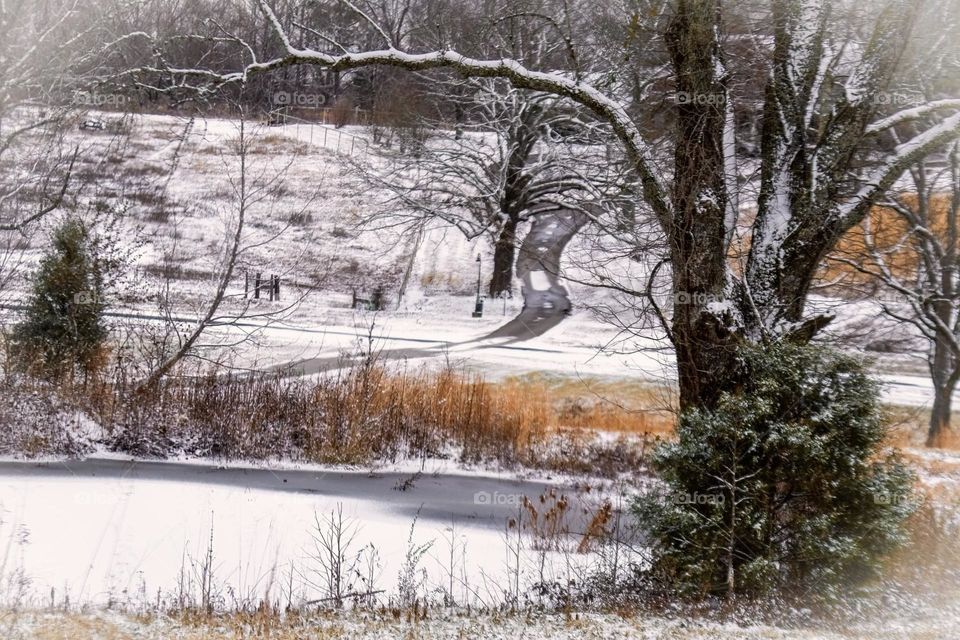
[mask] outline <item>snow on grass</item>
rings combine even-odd
[[[642,615],[589,613],[560,614],[524,613],[513,614],[468,612],[457,610],[433,610],[423,619],[366,612],[325,613],[262,624],[273,639],[284,640],[304,638],[365,640],[395,638],[416,638],[422,640],[465,638],[480,640],[755,640],[835,640],[861,638],[872,640],[935,638],[920,628],[892,634],[874,629],[841,633],[825,630],[781,629],[774,626],[725,624],[681,617],[673,618]],[[31,611],[11,613],[7,626],[11,638],[54,638],[121,640],[221,640],[247,638],[261,618],[230,617],[196,621],[183,621],[169,617],[133,616],[111,611],[69,615]]]
[[[299,471],[92,460],[43,464],[0,463],[0,546],[8,550],[1,583],[6,585],[10,576],[23,576],[30,582],[25,593],[2,590],[5,604],[48,602],[51,592],[57,602],[104,604],[154,599],[159,589],[169,599],[187,583],[192,595],[204,566],[217,593],[250,603],[266,597],[299,604],[328,594],[315,537],[327,528],[323,519],[342,508],[344,520],[356,534],[345,553],[366,574],[368,561],[375,576],[375,585],[360,584],[351,574],[349,593],[377,589],[396,596],[407,551],[413,546],[430,545],[426,555],[411,569],[418,597],[433,597],[452,585],[454,600],[475,605],[505,602],[512,584],[526,590],[534,581],[558,579],[596,563],[592,554],[540,549],[508,523],[524,516],[523,497],[538,501],[555,483],[480,475],[400,473],[322,470]],[[583,531],[580,521],[600,499],[601,490],[584,494],[570,485],[560,488],[578,508],[570,514],[570,530]]]

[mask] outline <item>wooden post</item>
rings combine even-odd
[[[261,281],[262,275],[259,271],[255,274],[254,295],[254,299],[259,299],[260,295]]]
[[[248,299],[249,295],[249,273],[245,269],[244,274],[244,299]]]
[[[274,296],[276,301],[280,300],[280,275],[274,275],[274,281],[273,285],[274,289]]]

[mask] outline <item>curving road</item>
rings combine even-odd
[[[581,212],[568,209],[562,209],[555,212],[546,213],[536,217],[520,248],[515,271],[523,281],[522,290],[524,305],[519,315],[515,318],[479,340],[507,338],[512,342],[526,340],[539,336],[562,322],[572,309],[569,293],[558,277],[562,253],[571,239],[590,219]]]
[[[463,342],[444,342],[422,347],[388,349],[378,352],[378,359],[387,360],[436,357],[447,354],[453,347],[480,349],[486,348],[533,349],[513,344],[542,335],[562,322],[572,309],[568,291],[560,282],[559,271],[562,254],[568,243],[589,220],[588,215],[568,208],[537,215],[519,250],[515,271],[523,282],[521,289],[524,302],[522,310],[516,317],[487,335]],[[350,365],[353,359],[342,356],[304,359],[272,368],[294,375],[307,375]]]

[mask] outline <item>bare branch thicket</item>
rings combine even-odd
[[[603,80],[610,69],[622,64],[646,79],[651,70],[629,59],[598,60],[592,70],[577,64],[552,64],[542,71],[510,56],[472,57],[449,47],[425,48],[406,43],[365,50],[329,51],[299,45],[266,0],[256,0],[273,42],[256,60],[224,74],[201,65],[160,64],[127,70],[122,77],[158,91],[185,86],[216,90],[291,67],[312,66],[339,73],[377,65],[421,72],[442,69],[470,77],[507,79],[517,88],[552,94],[578,104],[608,126],[622,145],[638,184],[639,199],[657,220],[668,250],[674,301],[667,329],[676,353],[681,407],[713,404],[728,385],[736,385],[737,351],[743,341],[809,340],[830,322],[831,316],[806,311],[808,293],[824,256],[847,230],[858,224],[910,166],[960,137],[959,89],[946,81],[956,49],[948,37],[957,13],[954,0],[929,3],[910,1],[885,3],[872,13],[842,3],[834,14],[826,1],[773,0],[771,13],[737,15],[745,25],[740,33],[728,33],[723,13],[736,13],[735,7],[715,3],[671,2],[643,33],[655,33],[668,54],[664,62],[673,80],[672,131],[664,150],[645,133],[647,123],[634,119],[636,103]],[[746,154],[738,141],[737,114],[752,111],[760,115],[759,156]],[[768,69],[754,91],[741,95],[732,77],[738,63]],[[927,103],[906,108],[889,97],[919,82],[934,89]],[[735,51],[737,42],[750,42],[754,53]],[[672,155],[673,171],[664,169],[666,152]],[[756,176],[750,188],[740,189],[750,176]],[[746,256],[731,262],[738,249]],[[916,38],[923,29],[932,36]]]
[[[849,240],[831,258],[850,268],[852,273],[866,276],[866,282],[854,282],[850,288],[879,283],[879,290],[871,296],[886,316],[913,329],[926,343],[926,358],[934,389],[927,439],[928,446],[941,446],[951,441],[952,396],[960,379],[960,228],[960,145],[955,143],[944,164],[938,168],[935,162],[920,161],[909,170],[910,187],[885,197],[850,235]]]
[[[462,110],[470,114],[457,123],[455,130],[441,129],[442,123],[428,122],[435,135],[417,155],[388,152],[370,158],[353,160],[353,164],[368,184],[384,191],[386,197],[364,223],[374,228],[398,226],[420,229],[437,222],[454,226],[469,240],[486,237],[494,248],[493,271],[489,285],[490,296],[498,296],[512,289],[513,271],[521,226],[536,216],[574,200],[596,200],[603,197],[603,178],[609,167],[597,123],[582,120],[574,110],[559,108],[556,98],[518,90],[506,83],[489,80],[467,80],[448,92],[459,94]]]

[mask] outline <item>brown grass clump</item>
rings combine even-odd
[[[887,409],[890,425],[886,442],[888,446],[899,448],[925,448],[930,414],[929,409],[920,407],[889,406]],[[960,438],[957,433],[960,428],[960,413],[954,412],[951,422],[953,426],[952,434],[948,433],[937,448],[952,451],[960,451]]]
[[[510,394],[501,395],[479,377],[447,370],[392,371],[372,361],[312,382],[275,376],[239,377],[230,375],[167,380],[148,396],[135,395],[128,388],[112,387],[109,393],[91,394],[100,401],[92,408],[109,433],[112,448],[140,455],[166,455],[182,452],[227,459],[265,459],[284,457],[315,462],[357,464],[406,456],[445,456],[455,447],[464,461],[498,460],[511,463],[524,460],[547,433],[548,416],[540,403],[523,403]]]
[[[168,377],[147,394],[135,393],[139,376],[120,367],[93,377],[54,385],[0,371],[0,387],[29,397],[38,410],[25,413],[24,402],[13,403],[20,408],[0,413],[8,437],[0,439],[0,452],[16,455],[74,454],[97,443],[64,439],[78,429],[63,429],[54,417],[66,405],[74,417],[86,413],[97,428],[95,438],[112,450],[143,457],[183,456],[256,461],[283,459],[318,463],[361,464],[405,458],[439,458],[455,456],[470,464],[492,462],[608,476],[641,470],[647,445],[659,438],[671,436],[673,416],[665,409],[646,409],[662,391],[636,382],[569,381],[531,376],[491,382],[474,373],[448,366],[439,370],[388,367],[374,355],[358,361],[347,359],[339,369],[317,379],[290,378],[279,374],[210,374]]]
[[[497,385],[501,392],[517,393],[524,398],[536,397],[549,404],[552,415],[551,426],[554,430],[569,429],[584,429],[637,436],[670,437],[674,429],[675,412],[672,406],[675,402],[673,389],[643,380],[611,380],[557,377],[549,377],[538,373],[507,379]]]
[[[273,375],[214,375],[168,378],[149,394],[134,394],[135,382],[102,382],[86,385],[74,395],[105,430],[109,448],[143,457],[200,456],[231,460],[288,459],[318,463],[361,464],[410,457],[457,457],[469,463],[495,462],[609,476],[641,469],[647,444],[658,437],[669,437],[673,422],[666,412],[639,410],[593,396],[578,397],[575,385],[524,377],[489,383],[479,375],[448,366],[439,370],[390,368],[373,356],[358,363],[347,362],[333,374],[311,380]],[[618,390],[644,396],[633,385]]]

